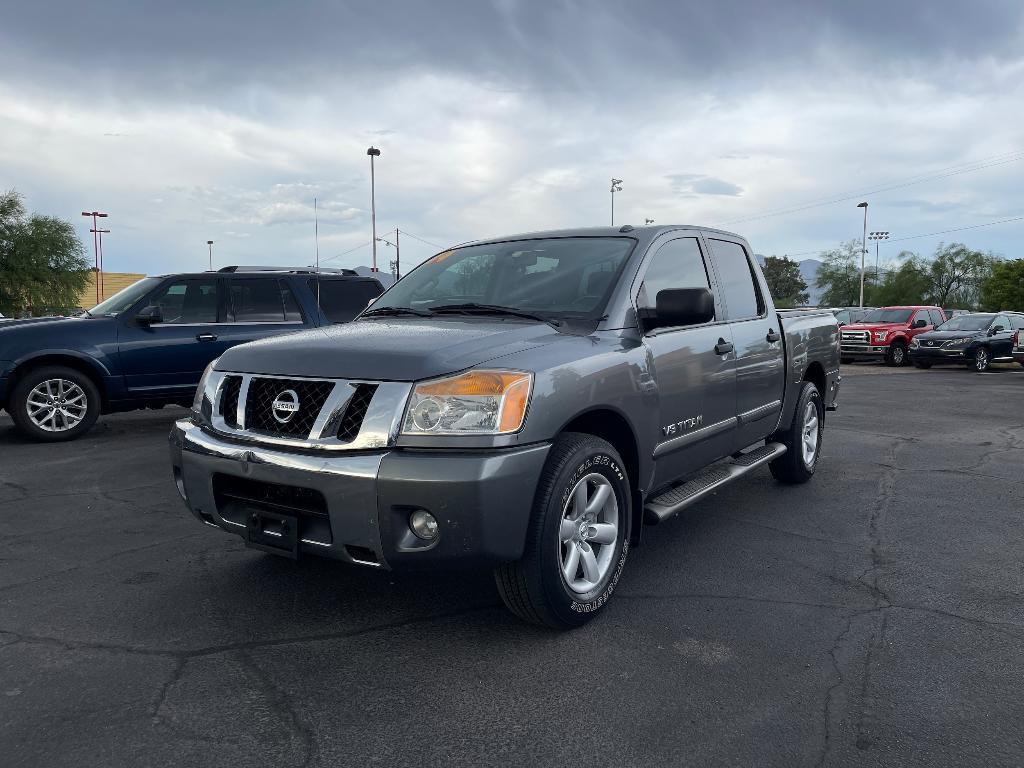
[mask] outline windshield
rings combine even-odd
[[[436,255],[410,273],[367,309],[398,308],[429,312],[432,307],[454,307],[471,304],[508,308],[547,318],[597,319],[603,312],[608,297],[635,242],[630,238],[559,238],[526,240],[452,249]]]
[[[977,314],[975,315],[962,315],[951,319],[936,328],[936,330],[947,331],[978,331],[987,329],[991,323],[995,316],[991,314]]]
[[[142,279],[118,292],[113,296],[100,303],[88,311],[92,316],[114,316],[128,309],[159,284],[161,278],[151,277]]]
[[[906,323],[910,318],[913,312],[911,309],[876,309],[866,314],[859,322],[867,324],[872,323]]]

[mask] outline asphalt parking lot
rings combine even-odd
[[[840,412],[828,417],[822,465],[810,485],[783,488],[759,471],[646,535],[631,557],[609,611],[580,631],[560,634],[525,626],[504,611],[488,572],[399,576],[312,559],[291,562],[245,549],[240,539],[202,526],[186,514],[170,480],[165,439],[176,409],[108,417],[82,441],[52,446],[24,443],[0,415],[0,762],[6,766],[563,765],[1024,765],[1024,369],[1010,367],[984,376],[960,369],[900,370],[857,364],[845,368]]]

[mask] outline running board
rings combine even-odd
[[[647,524],[656,524],[679,512],[712,492],[776,458],[783,455],[787,449],[785,445],[774,442],[747,452],[734,456],[731,461],[723,464],[717,464],[689,480],[647,501],[644,507],[644,519]]]

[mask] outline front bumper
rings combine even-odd
[[[187,507],[199,521],[245,537],[250,515],[262,508],[261,501],[244,500],[223,491],[225,484],[271,485],[317,493],[326,501],[326,515],[298,518],[298,552],[391,569],[408,569],[487,565],[518,560],[522,554],[537,482],[550,446],[542,444],[507,450],[442,451],[436,450],[393,450],[324,455],[291,453],[274,448],[233,442],[206,432],[189,418],[175,423],[170,436],[171,461],[176,485]],[[415,509],[426,509],[438,519],[440,536],[428,543],[410,534],[408,518]]]
[[[953,363],[965,361],[971,357],[967,353],[969,349],[965,347],[951,348],[939,347],[911,346],[908,351],[912,360],[924,361],[941,363],[942,362],[949,362]]]
[[[885,344],[876,345],[854,344],[841,344],[841,358],[868,359],[872,359],[883,358],[889,350],[889,346]]]

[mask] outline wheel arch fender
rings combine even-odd
[[[90,356],[74,350],[52,349],[36,351],[14,362],[10,379],[10,385],[12,390],[19,380],[30,371],[43,366],[65,366],[79,371],[89,377],[97,387],[105,408],[108,402],[108,394],[105,379],[111,375],[109,369],[102,361]]]

